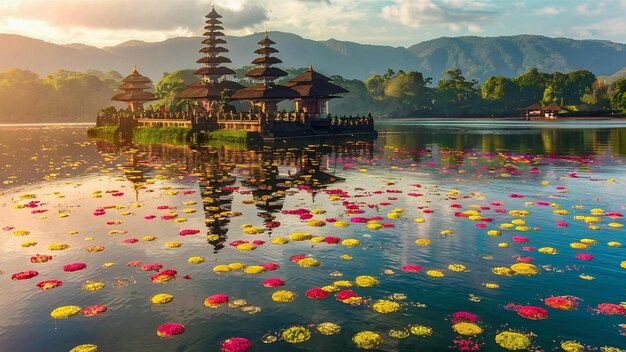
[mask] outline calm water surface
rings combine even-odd
[[[625,230],[608,223],[625,224],[620,214],[626,212],[626,123],[610,122],[519,123],[490,121],[440,122],[381,122],[378,141],[331,146],[254,150],[239,147],[201,148],[155,145],[120,149],[107,143],[87,139],[85,127],[0,126],[0,293],[0,351],[67,351],[82,343],[97,344],[100,351],[219,351],[221,342],[231,337],[245,337],[253,343],[252,351],[357,351],[351,337],[367,329],[382,335],[381,351],[441,351],[457,349],[454,341],[463,338],[452,330],[452,313],[463,311],[479,314],[483,334],[470,338],[484,351],[502,351],[493,339],[500,331],[511,330],[534,336],[532,350],[557,351],[562,340],[577,340],[592,350],[605,346],[626,348],[626,315],[605,315],[593,310],[600,304],[626,302],[626,269],[619,266],[626,258]],[[374,287],[349,287],[364,300],[353,307],[336,300],[333,293],[321,300],[306,298],[305,291],[341,280],[354,281],[359,274],[375,276],[381,283]],[[360,240],[358,247],[295,240],[281,246],[271,241],[295,232]],[[53,319],[49,312],[62,305],[85,306],[104,304],[109,310],[97,316]],[[281,340],[267,345],[262,340],[294,325],[304,325],[312,331],[310,340],[294,345]],[[536,276],[498,276],[490,270],[515,264],[521,255],[541,270]],[[149,281],[154,272],[127,265],[131,261],[161,264],[178,272],[175,280],[160,284]],[[247,275],[240,270],[217,274],[213,267],[236,262],[250,266],[276,262],[280,269]],[[547,320],[529,320],[503,307],[510,303],[542,307],[550,313]],[[405,329],[416,323],[432,327],[433,336],[398,339],[388,336],[390,329]],[[578,310],[564,311],[545,306],[543,298],[566,295],[580,297]],[[157,337],[156,328],[167,321],[185,325],[185,333],[167,340]],[[245,303],[211,309],[203,305],[205,297],[222,293]],[[381,298],[401,303],[400,312],[377,314],[371,305]],[[318,210],[311,217],[326,223],[323,227],[310,226],[289,210]],[[600,215],[596,230],[574,216],[588,216],[595,207],[615,216]],[[316,325],[328,321],[341,325],[341,333],[329,337],[316,332]],[[271,294],[282,288],[298,295],[294,303],[274,303]],[[379,217],[388,227],[376,231],[349,219]],[[307,255],[322,262],[319,267],[305,268],[289,260],[294,255]],[[230,244],[238,240],[266,242],[251,251],[240,251]],[[166,305],[151,305],[150,298],[157,293],[171,293],[175,299]],[[62,280],[62,287],[40,291],[35,284],[50,279]],[[13,273],[35,269],[40,275],[27,280],[11,280]],[[264,288],[263,281],[274,276],[287,282],[280,288]],[[80,289],[87,280],[106,283],[98,292]],[[79,262],[88,264],[85,270],[64,273],[63,265]],[[487,221],[473,221],[456,213],[477,210]],[[569,245],[584,238],[598,241],[584,250]],[[246,224],[266,229],[262,234],[249,235],[242,232]],[[54,259],[45,263],[30,263],[35,254],[50,254]],[[402,272],[402,265],[416,264],[424,269],[416,273]],[[524,220],[526,228],[500,229],[515,220]],[[454,263],[466,265],[468,272],[454,272],[447,267]],[[558,249],[556,256],[537,252],[542,246]],[[53,242],[70,245],[63,251],[48,250]],[[441,270],[445,277],[428,277],[426,270]],[[429,247],[415,244],[417,238],[433,240]],[[87,246],[104,245],[102,252],[87,252]],[[183,229],[201,230],[195,235],[179,236]],[[204,263],[189,264],[191,256],[203,256]],[[529,211],[526,217],[509,215],[511,210]],[[592,254],[592,260],[578,260],[577,253]],[[181,248],[166,248],[166,242],[182,242]],[[347,227],[332,226],[334,220],[349,222]],[[499,284],[497,290],[484,287],[487,281]],[[279,227],[266,228],[267,221],[280,222]],[[487,236],[488,230],[500,230],[501,236]],[[527,243],[514,242],[513,236],[526,237]],[[28,230],[29,235],[15,236],[17,230]],[[623,247],[611,247],[607,242],[622,242]],[[567,210],[570,214],[558,215],[554,210]],[[157,237],[153,242],[142,239],[148,235]],[[37,242],[33,247],[23,247],[24,242]]]

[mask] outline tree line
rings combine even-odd
[[[371,113],[375,116],[392,117],[441,116],[518,116],[517,109],[539,102],[543,105],[553,102],[574,113],[586,114],[612,111],[616,113],[626,113],[626,77],[607,85],[588,70],[579,70],[566,73],[545,73],[532,69],[514,78],[499,76],[490,77],[481,85],[478,81],[465,78],[461,70],[451,70],[444,72],[444,78],[435,84],[420,72],[388,69],[384,74],[372,74],[367,80],[346,79],[338,75],[330,77],[334,83],[350,90],[342,98],[331,100],[331,112],[340,115],[354,115]],[[94,121],[97,112],[113,103],[109,99],[115,95],[123,77],[116,71],[104,72],[93,70],[82,72],[59,70],[42,78],[29,70],[14,69],[0,73],[0,122]],[[194,102],[177,99],[177,94],[197,79],[192,70],[182,70],[165,74],[155,86],[155,95],[160,99],[151,105],[155,110],[164,108],[168,111],[181,111]],[[283,85],[290,79],[303,72],[306,68],[286,68],[289,75],[276,82]],[[246,85],[253,83],[243,75],[249,68],[243,67],[237,70],[237,80]],[[289,110],[290,105],[286,103],[280,107]]]

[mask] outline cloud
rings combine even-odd
[[[577,6],[576,5],[576,10],[579,14],[586,15],[597,15],[602,13],[605,11],[606,3],[604,2],[597,2],[593,8],[592,5],[584,3]]]
[[[76,27],[117,30],[157,30],[170,31],[180,29],[190,29],[200,33],[204,15],[210,11],[211,3],[207,0],[170,0],[166,1],[146,0],[111,0],[103,1],[81,0],[24,0],[20,2],[10,2],[0,6],[4,16],[29,20],[36,20],[45,22],[53,26],[62,27]],[[264,21],[268,18],[266,9],[261,5],[244,3],[237,9],[226,8],[218,9],[222,14],[225,28],[239,29],[253,26]]]
[[[561,10],[553,6],[548,6],[543,8],[535,10],[534,13],[538,15],[547,16],[552,16],[557,15],[561,13]]]
[[[395,4],[383,7],[381,13],[383,18],[391,22],[398,22],[410,28],[417,28],[432,24],[443,24],[454,31],[458,31],[464,26],[473,31],[480,31],[480,24],[486,23],[499,15],[498,11],[494,10],[490,3],[483,1],[461,0],[443,0],[443,3],[432,0],[394,0]]]
[[[626,21],[620,17],[616,17],[586,26],[578,26],[573,28],[576,33],[582,38],[589,38],[591,39],[601,37],[605,37],[624,38],[626,35]],[[623,43],[623,40],[619,41]]]

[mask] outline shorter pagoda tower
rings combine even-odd
[[[226,44],[224,38],[222,23],[219,19],[222,18],[213,7],[211,11],[206,17],[206,23],[204,36],[207,38],[201,42],[206,45],[199,52],[205,55],[196,61],[204,66],[197,70],[193,73],[202,79],[191,84],[177,96],[181,99],[195,99],[202,100],[204,106],[210,113],[214,111],[216,103],[220,101],[223,93],[231,94],[245,87],[237,82],[236,83],[222,78],[227,75],[236,75],[234,70],[221,65],[227,63],[232,63],[229,58],[222,56],[223,53],[227,53],[229,50],[220,45]]]
[[[259,84],[239,90],[231,98],[234,100],[247,100],[251,102],[254,108],[261,112],[271,114],[277,111],[277,104],[281,101],[289,99],[294,99],[299,97],[298,92],[288,87],[273,83],[276,79],[286,76],[288,73],[281,69],[271,66],[283,62],[279,59],[270,55],[279,51],[271,46],[277,44],[270,39],[266,31],[264,39],[258,42],[261,47],[254,52],[261,56],[251,62],[259,67],[246,72],[246,76],[260,81]]]
[[[346,89],[337,85],[330,83],[331,79],[313,70],[312,66],[309,66],[308,70],[292,79],[288,82],[288,86],[299,93],[300,97],[296,99],[296,110],[305,112],[312,116],[320,116],[329,114],[328,104],[330,99],[337,98],[336,94],[349,93]]]
[[[156,96],[152,93],[144,90],[150,89],[152,81],[147,77],[141,75],[135,67],[129,76],[125,77],[122,81],[122,83],[118,89],[124,91],[124,93],[120,93],[112,97],[111,100],[116,101],[121,101],[127,103],[128,109],[132,111],[143,111],[143,105],[147,102],[157,100]]]

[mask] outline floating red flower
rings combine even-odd
[[[229,300],[228,296],[224,294],[218,294],[207,297],[204,302],[205,306],[214,308],[224,303],[227,303]]]
[[[51,279],[53,280],[48,280],[42,281],[40,282],[36,285],[39,289],[44,290],[50,289],[58,287],[62,285],[62,282],[63,281]]]
[[[36,271],[31,271],[33,270],[29,271],[25,271],[16,273],[11,276],[11,279],[14,280],[20,280],[29,279],[38,275],[40,274]]]
[[[285,281],[281,279],[277,278],[267,278],[263,283],[264,286],[267,287],[274,287],[281,286],[285,284]]]
[[[354,291],[350,290],[344,290],[340,291],[335,295],[337,300],[341,301],[355,297],[359,297],[358,296]]]
[[[88,317],[98,315],[106,311],[107,307],[103,305],[94,305],[86,307],[81,309],[80,313],[84,316]]]
[[[247,352],[252,346],[251,342],[247,339],[239,337],[234,337],[224,341],[221,346],[221,350],[224,352]]]
[[[401,268],[402,271],[407,272],[414,272],[412,273],[418,272],[422,270],[422,267],[418,265],[412,264],[406,264],[408,265],[403,265]]]
[[[185,329],[183,325],[174,323],[167,322],[159,326],[157,330],[157,335],[160,337],[169,337],[181,334],[185,332]]]
[[[266,263],[259,265],[261,266],[266,270],[271,271],[279,269],[280,267],[278,264],[274,263]]]
[[[78,263],[74,263],[68,264],[63,266],[63,271],[66,272],[72,272],[82,270],[86,268],[88,264],[79,262]]]
[[[49,261],[53,259],[54,258],[50,255],[46,255],[36,254],[36,255],[31,257],[30,260],[31,263],[44,263]]]
[[[314,288],[309,290],[305,293],[308,298],[315,299],[323,299],[327,297],[328,296],[328,292],[320,288]]]

